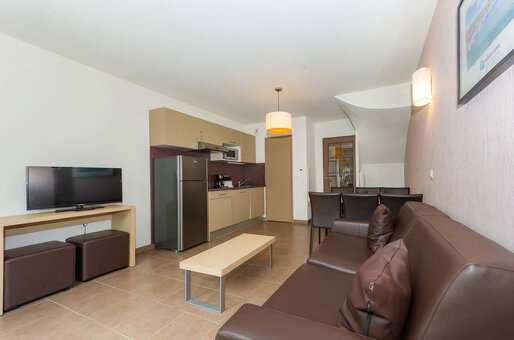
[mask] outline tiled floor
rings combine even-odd
[[[167,251],[155,250],[138,254],[136,267],[124,269],[101,277],[86,283],[78,284],[73,288],[37,301],[0,316],[0,339],[187,339],[214,339],[217,329],[244,303],[262,304],[297,267],[306,261],[308,253],[308,227],[304,225],[295,225],[284,223],[264,223],[240,230],[214,241],[179,254]],[[273,253],[273,270],[266,270],[266,252],[260,254],[229,275],[226,281],[226,311],[221,314],[204,310],[184,303],[183,273],[178,267],[179,261],[237,235],[243,232],[278,236]],[[208,276],[192,274],[193,296],[217,304],[218,292],[218,280]]]

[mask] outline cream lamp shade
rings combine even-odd
[[[287,112],[279,111],[271,112],[266,114],[266,130],[271,133],[284,134],[291,133],[292,129],[292,123],[291,114]]]
[[[274,89],[277,94],[277,111],[266,113],[266,129],[268,133],[275,134],[290,134],[292,131],[292,121],[291,114],[287,112],[280,111],[280,93],[283,89],[280,87]]]
[[[431,103],[432,99],[432,85],[431,70],[428,68],[420,68],[413,74],[412,79],[412,97],[414,106],[419,107],[427,105]]]

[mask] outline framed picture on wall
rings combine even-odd
[[[514,0],[462,0],[459,5],[458,12],[458,38],[459,104],[465,104],[514,63]]]

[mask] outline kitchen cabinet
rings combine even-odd
[[[252,188],[237,190],[210,191],[208,195],[209,199],[208,210],[209,208],[209,233],[235,224],[247,221],[251,219],[263,216],[265,212],[264,193],[264,188],[260,187],[258,188]]]
[[[251,190],[250,188],[251,196],[251,209],[250,217],[251,219],[263,216],[265,213],[265,203],[264,199],[265,195],[264,192],[265,188],[252,188]]]
[[[252,163],[256,162],[255,151],[255,136],[248,134],[210,122],[179,112],[166,108],[158,108],[150,111],[149,115],[150,131],[150,146],[170,146],[181,147],[191,149],[197,149],[199,141],[219,145],[226,143],[236,144],[241,146],[242,161]]]
[[[232,197],[232,211],[233,221],[232,219],[233,225],[250,219],[250,190],[234,190]]]
[[[209,215],[209,232],[215,231],[234,224],[233,223],[232,195],[228,192],[210,192],[209,195],[208,213]]]

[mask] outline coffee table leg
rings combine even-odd
[[[268,249],[268,269],[271,270],[272,268],[272,245],[270,245]]]
[[[224,277],[219,277],[219,290],[220,288],[219,297],[219,302],[218,306],[197,300],[192,298],[191,279],[191,271],[187,270],[185,272],[185,288],[184,299],[185,303],[195,305],[209,310],[218,312],[222,313],[225,309],[225,282]]]
[[[187,270],[185,272],[185,302],[189,302],[191,299],[191,271]]]
[[[219,290],[220,288],[219,297],[219,306],[220,312],[224,312],[225,308],[225,282],[224,277],[220,277],[219,280]]]

